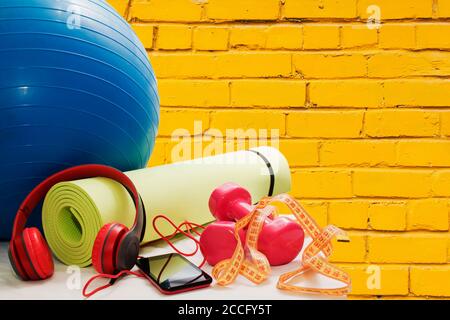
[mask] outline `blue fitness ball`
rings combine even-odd
[[[105,0],[1,0],[0,5],[0,223],[0,240],[10,239],[13,221],[19,205],[32,189],[51,174],[72,166],[90,163],[110,165],[123,171],[138,169],[146,166],[152,152],[159,122],[159,101],[156,79],[145,49],[129,25]],[[40,225],[41,214],[34,213],[29,223]]]

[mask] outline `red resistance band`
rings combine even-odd
[[[184,221],[177,226],[170,218],[164,215],[158,215],[153,218],[152,224],[155,231],[173,250],[181,255],[188,257],[193,256],[197,253],[200,248],[200,241],[194,236],[200,236],[201,232],[195,230],[196,228],[205,229],[204,226],[188,221]],[[83,288],[82,293],[84,297],[88,298],[100,291],[105,289],[113,285],[115,281],[126,275],[133,275],[144,279],[144,275],[140,272],[135,272],[127,270],[124,270],[115,275],[105,274],[101,273],[92,277],[88,280]],[[195,249],[191,252],[184,252],[177,248],[171,241],[177,234],[182,234],[195,242]],[[169,223],[175,230],[172,234],[165,236],[159,230],[156,223],[158,219],[162,219]],[[110,279],[110,283],[99,287],[89,292],[86,291],[93,281],[102,278]],[[206,261],[204,257],[203,260],[197,267],[202,268]]]

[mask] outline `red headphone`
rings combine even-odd
[[[36,228],[25,228],[27,219],[41,200],[54,185],[60,182],[95,177],[101,177],[113,179],[124,186],[130,194],[136,207],[136,215],[134,223],[130,230],[121,223],[110,223],[103,226],[98,233],[95,240],[92,253],[92,263],[98,273],[115,274],[124,270],[130,270],[135,264],[138,257],[140,243],[142,239],[145,226],[145,209],[141,199],[133,183],[125,174],[111,167],[100,165],[82,165],[62,171],[51,176],[37,186],[26,198],[22,203],[17,213],[14,223],[13,230],[8,252],[11,265],[17,275],[23,280],[42,280],[50,277],[54,271],[54,266],[50,250],[40,231]]]

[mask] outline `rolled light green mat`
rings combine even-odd
[[[217,187],[226,182],[235,182],[249,190],[255,202],[268,194],[272,180],[274,195],[290,191],[291,185],[290,171],[287,161],[277,149],[268,147],[261,147],[246,151],[241,151],[200,159],[126,172],[137,188],[143,200],[146,212],[146,229],[143,244],[159,238],[152,226],[152,218],[159,214],[168,215],[177,225],[186,219],[203,225],[214,220],[209,211],[208,202],[211,192]],[[44,201],[42,218],[45,235],[51,249],[58,259],[68,265],[88,266],[91,262],[91,253],[95,238],[100,228],[106,223],[119,222],[130,227],[134,221],[135,213],[134,205],[126,189],[115,181],[104,178],[92,178],[56,184],[49,192]],[[174,231],[162,220],[159,225],[162,233],[168,234]],[[272,178],[269,172],[273,172]]]

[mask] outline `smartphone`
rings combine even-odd
[[[181,255],[173,253],[151,257],[139,258],[137,261],[137,265],[151,283],[164,294],[175,294],[207,287],[212,283],[212,278],[206,273]]]

